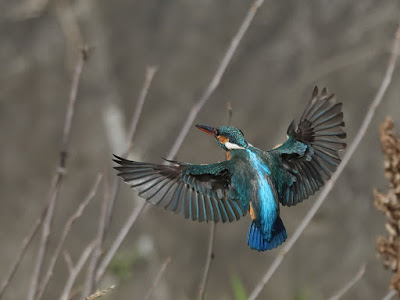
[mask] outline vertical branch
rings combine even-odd
[[[96,248],[90,262],[84,289],[83,296],[85,297],[92,292],[94,284],[97,282],[96,275],[98,273],[99,261],[102,251],[102,247],[107,227],[110,222],[119,187],[119,181],[117,177],[113,178],[110,194],[105,197],[102,208],[97,239],[98,241]],[[123,152],[122,156],[125,157],[129,152],[133,144],[133,140],[142,111],[145,100],[152,81],[157,70],[157,67],[153,66],[147,66],[146,71],[145,80],[142,87],[137,104],[133,113],[126,141],[126,147]],[[138,209],[141,211],[145,205],[143,203],[143,207]],[[128,221],[131,222],[132,214]],[[142,206],[141,202],[138,206]],[[133,213],[136,212],[136,208]]]
[[[156,287],[159,283],[167,267],[171,261],[171,257],[167,257],[167,258],[162,265],[158,273],[155,278],[154,282],[148,292],[144,299],[147,300],[151,299],[151,297]]]
[[[77,277],[83,266],[89,257],[95,246],[96,242],[97,241],[93,241],[85,248],[75,266],[71,267],[69,267],[70,271],[69,277],[67,281],[63,291],[60,297],[61,300],[68,300],[70,292]],[[67,264],[70,265],[70,263]]]
[[[54,267],[64,244],[64,242],[73,224],[77,219],[81,217],[84,210],[94,198],[102,178],[102,174],[98,174],[94,184],[90,191],[88,195],[84,200],[79,206],[75,213],[69,218],[64,227],[64,229],[55,251],[51,259],[50,260],[48,269],[42,281],[36,297],[37,300],[41,299],[49,281],[53,273]]]
[[[48,206],[45,217],[43,227],[38,253],[35,264],[30,286],[27,297],[28,300],[33,300],[35,296],[37,289],[40,274],[47,247],[49,235],[57,197],[65,171],[67,152],[72,122],[80,79],[84,64],[88,58],[88,49],[82,49],[77,63],[75,69],[72,82],[68,104],[62,136],[59,163],[56,172],[53,178],[49,194]]]
[[[152,81],[157,70],[157,67],[153,66],[147,66],[146,71],[145,78],[136,106],[134,110],[126,139],[126,146],[122,153],[122,157],[126,157],[129,153],[133,145],[133,139],[136,132],[137,125],[139,121],[143,108],[144,103],[150,87]],[[119,187],[119,179],[114,176],[112,187],[111,194],[108,205],[105,223],[105,228],[107,228],[111,220],[113,210]]]
[[[45,215],[47,210],[47,207],[43,212],[41,217],[38,218],[35,223],[30,233],[25,237],[23,241],[16,260],[13,265],[12,265],[8,274],[5,279],[1,285],[0,290],[0,299],[1,299],[5,292],[8,286],[12,280],[24,256],[29,245],[32,241],[34,236],[35,236],[44,220]]]
[[[212,260],[214,259],[213,246],[214,246],[215,230],[216,226],[214,222],[212,222],[210,230],[209,241],[208,245],[207,256],[205,266],[201,283],[199,289],[199,299],[202,300],[204,299],[205,290],[208,278],[210,268]]]
[[[142,200],[138,203],[126,222],[118,234],[111,247],[99,265],[96,274],[95,278],[95,282],[98,282],[104,274],[106,269],[111,261],[113,257],[125,238],[129,231],[130,230],[146,204],[146,200],[140,199]]]
[[[362,123],[353,141],[345,154],[341,163],[330,179],[322,190],[319,196],[311,208],[297,228],[290,239],[285,243],[280,252],[270,267],[264,275],[251,294],[248,299],[253,300],[257,297],[277,269],[284,258],[308,225],[324,201],[351,158],[364,136],[369,126],[377,108],[381,102],[391,82],[394,70],[396,65],[400,47],[400,23],[395,35],[392,53],[390,57],[386,71],[381,84],[375,97],[371,103]]]
[[[126,148],[123,154],[123,156],[129,155],[128,154],[131,149],[133,145],[133,139],[136,132],[137,127],[146,97],[152,81],[155,74],[157,70],[157,66],[148,66],[146,69],[146,76],[144,84],[141,90],[139,98],[132,118],[127,137],[127,143]]]
[[[200,300],[204,300],[205,291],[208,279],[210,269],[212,261],[214,258],[213,247],[214,249],[214,241],[215,237],[216,223],[212,222],[211,225],[209,239],[208,247],[205,266],[202,279],[199,288],[199,296]],[[229,127],[231,123],[233,110],[230,102],[227,102],[227,124]],[[226,159],[229,160],[230,158],[229,154],[230,153],[226,152]]]
[[[224,73],[236,50],[240,42],[247,31],[259,7],[263,4],[264,0],[255,0],[252,4],[248,12],[240,26],[238,31],[233,38],[229,47],[226,52],[211,81],[199,100],[191,109],[181,131],[167,156],[167,159],[174,159],[186,136],[194,120],[198,114],[201,109],[208,100],[212,94],[218,86]]]

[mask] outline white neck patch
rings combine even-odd
[[[238,145],[234,143],[227,142],[224,144],[226,148],[230,150],[235,149],[245,149],[245,148]]]

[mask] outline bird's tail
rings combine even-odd
[[[259,222],[253,220],[249,228],[246,241],[250,248],[259,251],[264,251],[274,249],[280,245],[286,240],[287,236],[286,230],[280,217],[278,216],[276,219],[273,227],[270,241],[267,241],[264,237],[261,231]]]

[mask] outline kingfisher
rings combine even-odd
[[[287,233],[279,214],[281,206],[293,206],[303,201],[320,189],[331,176],[341,161],[338,152],[347,146],[343,141],[346,135],[342,128],[345,124],[343,120],[342,103],[336,103],[335,94],[328,95],[325,87],[320,94],[316,86],[310,100],[298,122],[292,121],[287,130],[287,139],[283,144],[265,152],[247,142],[242,131],[236,127],[228,126],[213,127],[202,125],[196,125],[197,128],[213,136],[220,147],[226,151],[227,160],[211,164],[193,164],[170,160],[168,165],[131,161],[115,155],[116,169],[120,177],[149,202],[168,211],[182,214],[186,218],[196,221],[229,222],[238,220],[249,212],[252,220],[248,230],[246,241],[250,248],[259,251],[265,251],[278,247],[287,239]]]

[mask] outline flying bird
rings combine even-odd
[[[151,203],[170,211],[181,213],[184,217],[195,221],[230,222],[238,220],[249,212],[252,220],[247,235],[246,241],[250,248],[259,251],[265,251],[278,247],[287,239],[287,233],[279,214],[281,206],[294,206],[315,193],[331,176],[341,161],[338,152],[347,146],[342,140],[347,134],[340,128],[345,126],[343,119],[342,103],[336,103],[334,95],[328,95],[325,88],[320,94],[315,86],[312,97],[298,123],[293,120],[287,131],[288,139],[281,145],[268,151],[264,151],[252,145],[245,140],[243,132],[239,128],[228,126],[213,127],[202,125],[196,125],[197,128],[213,136],[226,153],[228,159],[218,163],[198,165],[169,160],[169,165],[163,165],[132,161],[116,156],[114,161],[120,165],[114,168],[119,171],[118,175],[135,190],[139,192],[139,196]]]

